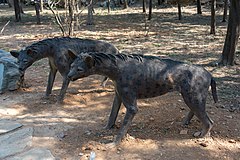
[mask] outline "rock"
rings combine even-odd
[[[21,84],[20,83],[20,73],[18,69],[17,59],[10,54],[10,53],[3,50],[0,50],[0,93],[2,93],[7,90],[13,91],[19,88]]]
[[[133,127],[138,126],[136,125],[138,124],[134,123],[130,125]]]
[[[93,150],[90,154],[89,160],[95,160],[96,154]]]
[[[193,136],[195,137],[199,137],[201,134],[201,132],[199,131],[197,132],[195,132]]]
[[[186,135],[188,132],[188,130],[186,129],[182,130],[180,132],[181,135]]]
[[[185,110],[185,107],[180,107],[181,110]]]
[[[22,128],[12,133],[4,134],[5,135],[0,135],[0,159],[2,159],[5,157],[16,154],[17,153],[21,152],[28,147],[30,147],[32,144],[32,139],[33,129],[31,128]]]
[[[91,136],[91,131],[87,130],[86,132],[85,130],[85,134],[89,136],[90,134]]]
[[[92,147],[94,146],[90,144],[85,147],[82,147],[83,152],[85,150],[93,150],[94,147]]]
[[[8,158],[8,160],[44,160],[42,159],[47,160],[55,160],[55,158],[51,153],[49,150],[42,148],[34,148],[28,151],[15,156],[11,158]]]
[[[58,132],[57,137],[60,141],[64,139],[62,138],[64,138],[68,135],[63,132],[60,133],[59,134]]]
[[[237,142],[233,139],[231,139],[227,142],[231,143],[235,143]]]
[[[226,115],[224,116],[227,118],[232,119],[233,117],[234,116]]]
[[[79,156],[83,156],[84,154],[80,152],[79,155]]]
[[[155,119],[152,117],[150,117],[150,121],[154,121]]]
[[[19,123],[14,121],[6,120],[0,120],[0,135],[4,133],[6,133],[16,129],[22,127],[22,124]]]
[[[204,142],[200,142],[202,143],[200,143],[198,144],[204,147],[207,147],[208,145],[208,144]]]

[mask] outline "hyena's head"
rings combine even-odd
[[[23,72],[29,67],[36,61],[36,59],[34,55],[32,50],[30,49],[23,49],[19,51],[15,51],[15,50],[10,51],[11,55],[18,59],[19,69],[20,72]]]
[[[71,66],[70,70],[68,74],[68,78],[72,81],[74,81],[80,78],[86,77],[92,74],[91,73],[91,72],[94,65],[94,58],[90,55],[86,53],[77,54],[74,52],[70,50],[69,49],[68,53],[71,58],[75,60],[74,61],[71,65]]]

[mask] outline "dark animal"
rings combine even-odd
[[[18,58],[19,64],[19,69],[24,75],[25,70],[33,64],[34,62],[46,57],[49,59],[50,71],[49,75],[47,88],[46,93],[47,98],[51,94],[53,85],[57,71],[59,71],[63,78],[63,82],[61,90],[58,98],[58,102],[62,102],[64,98],[67,88],[69,84],[69,79],[66,78],[70,68],[70,64],[74,61],[68,54],[68,50],[78,51],[78,53],[85,52],[104,52],[114,54],[118,53],[117,48],[110,44],[102,41],[86,39],[73,38],[65,37],[61,37],[63,38],[58,38],[46,39],[32,44],[19,52],[17,51],[13,51],[9,52],[15,57]],[[105,85],[106,81],[103,81],[102,85]]]
[[[113,80],[115,87],[115,95],[110,116],[106,128],[111,129],[114,125],[122,102],[127,110],[122,126],[113,144],[118,144],[126,133],[134,117],[138,110],[137,105],[137,99],[145,98],[149,98],[162,95],[168,92],[175,91],[180,92],[185,102],[190,109],[190,111],[183,123],[188,124],[194,115],[202,122],[203,126],[200,137],[202,137],[208,134],[213,126],[213,122],[208,116],[205,110],[206,101],[209,85],[212,89],[212,94],[215,102],[217,103],[216,84],[210,73],[200,66],[196,66],[169,59],[161,59],[160,57],[137,55],[133,55],[117,54],[117,55],[101,53],[91,53],[78,55],[72,52],[68,54],[76,60],[71,65],[71,69],[67,77],[73,81],[93,74],[98,74],[106,76]]]

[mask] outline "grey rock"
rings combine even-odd
[[[10,53],[3,50],[0,50],[0,93],[2,93],[7,90],[11,90],[10,91],[18,89],[20,86],[20,74],[18,68],[17,59],[10,54]]]
[[[18,122],[7,120],[0,120],[0,135],[14,130],[18,128],[22,127],[22,124],[18,123]]]
[[[0,135],[0,159],[2,159],[9,156],[19,153],[23,151],[27,148],[31,146],[32,144],[32,139],[33,129],[31,128],[21,128],[21,129],[14,131],[14,132],[2,135]]]
[[[55,158],[48,149],[42,148],[34,148],[30,150],[20,154],[16,155],[13,157],[6,159],[9,160],[55,160]]]

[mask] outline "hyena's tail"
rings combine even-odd
[[[217,95],[216,84],[215,80],[212,78],[211,81],[211,85],[212,95],[215,103],[217,103],[218,99]]]

